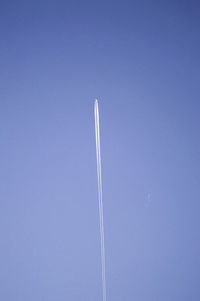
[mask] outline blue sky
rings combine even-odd
[[[102,163],[107,285],[108,300],[161,301],[200,301],[199,279],[200,275],[200,243],[199,239],[200,181],[200,104],[199,100],[200,56],[200,4],[196,1],[43,1],[0,1],[0,207],[0,300],[9,301],[65,301],[102,301],[99,224],[93,106],[95,98],[99,98]]]

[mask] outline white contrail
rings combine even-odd
[[[99,121],[99,117],[98,102],[96,99],[94,105],[95,124],[95,128],[96,146],[97,166],[98,188],[99,206],[100,230],[101,246],[101,255],[102,275],[102,281],[103,297],[103,301],[106,301],[106,286],[105,267],[105,255],[104,236],[104,231],[103,212],[102,192],[102,188],[101,169],[101,163],[100,144],[100,138]]]

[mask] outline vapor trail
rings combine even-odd
[[[105,267],[105,255],[104,236],[104,230],[103,211],[102,191],[102,187],[101,168],[101,163],[100,144],[100,138],[99,121],[99,117],[98,102],[96,99],[94,105],[95,126],[96,148],[97,166],[98,190],[99,206],[100,231],[101,247],[101,255],[102,275],[102,281],[103,297],[103,301],[106,301],[106,286]]]

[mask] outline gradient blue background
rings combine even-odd
[[[198,1],[0,1],[0,301],[102,301],[96,164],[93,106],[94,98],[99,98],[102,162],[108,301],[200,301],[200,235],[200,84],[200,6]]]

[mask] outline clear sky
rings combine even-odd
[[[108,301],[200,301],[200,237],[200,84],[200,6],[199,1],[59,1],[8,1],[0,1],[0,301],[102,301],[99,224],[93,106],[95,97],[99,99],[105,233],[106,263]]]

